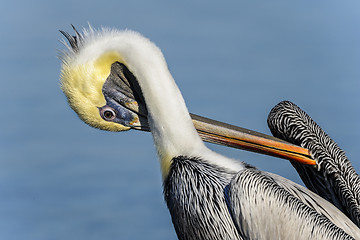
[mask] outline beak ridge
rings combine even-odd
[[[202,139],[205,141],[213,143],[260,153],[273,156],[308,165],[316,165],[316,161],[312,159],[311,153],[308,149],[292,144],[280,139],[264,134],[243,128],[206,118],[191,113],[191,115],[194,125]]]

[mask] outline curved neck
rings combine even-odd
[[[182,96],[169,71],[163,55],[157,47],[150,42],[142,42],[142,46],[138,47],[134,45],[131,46],[131,54],[123,55],[125,63],[137,79],[143,94],[148,112],[148,120],[160,160],[162,169],[163,176],[166,177],[170,167],[172,158],[182,155],[192,156],[206,148],[194,127]]]

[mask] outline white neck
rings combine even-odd
[[[191,156],[195,156],[200,152],[206,151],[207,149],[198,134],[194,126],[190,117],[183,98],[174,80],[169,71],[164,58],[161,52],[155,45],[145,38],[139,38],[127,45],[126,52],[121,53],[127,66],[137,79],[141,88],[146,104],[148,111],[148,120],[160,160],[162,163],[163,173],[167,171],[165,168],[169,167],[171,159],[180,155]]]

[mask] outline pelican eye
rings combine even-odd
[[[116,117],[116,113],[114,109],[110,107],[106,106],[108,107],[104,107],[100,109],[100,114],[103,119],[107,121],[113,121]]]

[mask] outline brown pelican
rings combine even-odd
[[[360,231],[355,224],[332,204],[305,188],[277,175],[260,171],[245,163],[233,160],[209,150],[202,141],[187,110],[184,100],[169,71],[164,58],[159,48],[149,40],[136,32],[105,29],[97,31],[90,29],[72,36],[63,32],[70,44],[62,57],[63,63],[61,76],[62,88],[68,99],[69,104],[77,113],[81,119],[90,125],[104,130],[119,131],[133,129],[151,131],[160,162],[163,177],[164,195],[177,234],[179,239],[349,239],[360,238]],[[235,145],[242,141],[227,132],[238,132],[238,128],[218,123],[193,115],[194,120],[199,132],[204,139],[215,142]],[[283,148],[284,142],[256,133],[254,139],[263,139],[276,142],[270,146],[275,149],[271,154],[276,155]],[[260,141],[250,142],[252,149],[267,147]],[[306,157],[294,157],[307,162],[312,162]],[[293,156],[303,155],[292,149]]]

